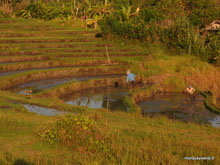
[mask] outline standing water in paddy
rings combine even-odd
[[[220,127],[220,116],[219,116],[214,113],[213,113],[206,109],[204,105],[204,100],[203,96],[199,94],[195,95],[195,100],[190,97],[181,93],[163,94],[165,93],[162,94],[157,94],[152,97],[140,102],[139,104],[142,110],[143,115],[155,116],[160,115],[164,115],[168,117],[168,118],[175,119],[186,122],[192,122],[204,124],[210,124],[215,127]]]
[[[62,112],[55,109],[47,108],[39,106],[26,104],[23,104],[23,105],[28,111],[36,113],[39,115],[50,116],[54,116],[64,114],[66,114],[66,112]]]
[[[14,87],[14,91],[18,92],[20,94],[25,94],[26,96],[27,92],[26,91],[31,89],[32,91],[33,89],[33,93],[36,93],[46,89],[50,88],[67,83],[69,83],[75,81],[85,81],[93,79],[104,78],[122,77],[125,75],[103,75],[101,76],[92,76],[78,77],[74,77],[64,78],[54,79],[42,80],[36,81],[25,83],[24,83],[20,85],[15,88]]]
[[[68,104],[81,106],[85,106],[90,108],[97,109],[106,108],[113,111],[113,110],[128,111],[129,111],[129,107],[125,104],[124,100],[127,95],[129,94],[128,89],[126,89],[120,88],[122,89],[112,87],[112,88],[93,89],[87,90],[77,93],[70,94],[64,97],[63,97],[65,102]]]

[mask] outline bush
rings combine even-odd
[[[35,4],[30,4],[29,6],[24,9],[26,10],[20,10],[22,11],[18,13],[17,16],[20,16],[24,18],[36,18],[46,20],[50,20],[55,18],[59,15],[59,11],[58,8],[56,8],[52,6],[46,6],[46,4],[39,2]]]
[[[213,32],[209,33],[209,35],[207,35],[205,42],[206,53],[204,58],[206,58],[210,63],[219,61],[219,57],[220,45],[220,32],[216,33],[217,32]]]
[[[68,115],[64,117],[63,117],[55,122],[44,127],[39,129],[38,135],[41,139],[45,140],[51,144],[52,144],[56,143],[65,145],[72,149],[85,152],[93,152],[107,149],[104,144],[104,139],[100,133],[97,129],[96,124],[94,121],[83,115]]]
[[[137,39],[142,41],[146,39],[147,35],[144,22],[143,21],[140,17],[135,17],[134,19],[128,20],[123,20],[125,21],[119,20],[117,17],[119,16],[109,16],[99,22],[99,24],[103,33],[103,34],[107,35],[111,33],[112,33],[115,35],[117,35],[122,37],[125,39]]]
[[[146,8],[142,9],[140,13],[141,17],[144,21],[146,23],[151,21],[152,20],[161,20],[163,19],[163,15],[160,10],[156,10],[155,8]]]

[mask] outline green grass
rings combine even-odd
[[[79,162],[85,164],[97,163],[118,164],[161,164],[186,164],[190,163],[201,164],[201,163],[218,164],[219,160],[218,156],[220,152],[218,145],[219,145],[219,129],[213,128],[209,126],[204,126],[174,121],[169,120],[163,117],[151,118],[138,116],[134,114],[129,114],[120,112],[112,113],[99,110],[92,111],[88,114],[92,120],[96,118],[97,128],[101,132],[108,150],[96,151],[92,153],[81,148],[80,150],[72,149],[62,143],[53,143],[53,145],[47,144],[45,140],[40,140],[37,135],[38,130],[48,122],[53,125],[54,121],[57,117],[50,117],[38,116],[36,119],[35,115],[20,113],[10,113],[12,112],[2,113],[0,110],[1,122],[0,128],[1,132],[0,136],[1,150],[0,155],[5,159],[7,159],[7,154],[9,154],[11,158],[8,162],[13,162],[18,159],[23,159],[28,162],[38,162],[41,164],[48,164],[48,162],[53,162],[59,164],[65,163],[72,164]],[[187,161],[183,158],[192,156],[197,157],[210,156],[215,157],[215,161]]]
[[[46,90],[41,93],[27,96],[5,91],[0,91],[0,164],[14,164],[19,161],[28,164],[122,164],[220,164],[220,148],[220,130],[209,125],[201,125],[176,121],[160,116],[152,118],[141,116],[141,110],[135,103],[158,92],[182,92],[188,84],[192,84],[198,91],[212,90],[214,95],[218,98],[220,77],[219,69],[201,61],[197,58],[183,54],[179,56],[171,55],[159,47],[143,47],[142,43],[137,43],[116,38],[107,41],[95,38],[95,33],[100,30],[84,29],[82,23],[78,20],[67,23],[63,20],[57,19],[52,21],[28,20],[20,19],[3,19],[3,21],[9,20],[11,24],[0,24],[0,41],[12,41],[17,43],[1,43],[0,52],[6,52],[4,56],[0,56],[0,62],[13,61],[17,63],[0,65],[1,71],[8,71],[40,68],[46,68],[41,71],[29,71],[0,78],[0,89],[10,89],[16,85],[41,79],[75,76],[114,74],[124,74],[129,69],[145,82],[155,85],[149,87],[141,88],[131,92],[129,97],[126,97],[125,102],[133,113],[119,112],[110,112],[105,109],[96,110],[83,107],[68,105],[58,98],[67,93],[78,92],[82,89],[103,87],[108,85],[112,86],[116,80],[125,84],[125,78],[108,78],[96,79],[84,82],[72,82]],[[23,103],[56,109],[62,111],[74,112],[74,117],[70,119],[65,116],[47,117],[28,112],[21,104]],[[97,57],[101,54],[92,50],[103,50],[103,54],[107,43],[111,61],[119,62],[119,66],[101,66],[100,63],[107,62],[107,57]],[[90,121],[96,125],[95,130],[88,133],[93,139],[87,139],[86,132],[73,132],[73,125],[84,129]],[[184,160],[184,157],[206,157],[208,156],[215,157],[215,160],[197,161]],[[78,115],[82,113],[89,118],[78,122],[73,122]],[[63,53],[70,50],[76,51],[80,49],[91,50],[87,53]],[[74,140],[82,140],[81,144],[71,140],[71,136],[83,136]],[[39,55],[24,55],[29,51],[39,51]],[[90,33],[69,35],[66,33],[77,31]],[[72,42],[76,40],[84,40],[89,38],[90,42]],[[213,106],[213,98],[208,97],[208,103]],[[67,67],[62,68],[46,69],[47,67]],[[40,43],[28,43],[32,40]],[[55,138],[51,145],[50,138]],[[45,130],[52,134],[47,136]],[[81,65],[75,68],[66,68]],[[129,52],[121,52],[125,49]],[[48,52],[52,50],[57,53]],[[21,54],[15,56],[16,52]]]

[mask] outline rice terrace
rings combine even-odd
[[[0,0],[0,165],[59,165],[82,164],[200,164],[220,165],[220,52],[220,11],[220,3],[215,0],[121,0],[37,0],[33,1],[25,0]]]

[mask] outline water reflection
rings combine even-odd
[[[40,115],[51,116],[59,115],[64,114],[67,112],[62,112],[55,109],[47,108],[34,105],[24,104],[22,104],[28,111],[36,113]]]
[[[176,93],[174,94],[157,94],[154,96],[139,103],[143,113],[143,115],[155,116],[156,115],[164,115],[172,119],[175,119],[180,120],[186,122],[193,122],[197,123],[210,124],[214,126],[215,127],[220,127],[220,117],[214,113],[211,112],[205,108],[204,103],[204,99],[202,95],[196,95],[195,99],[193,99],[186,95],[180,93]]]
[[[84,106],[95,109],[105,108],[113,111],[114,110],[127,111],[129,110],[128,106],[124,103],[124,98],[125,100],[126,95],[128,95],[127,89],[111,88],[104,88],[100,89],[92,89],[80,92],[81,93],[76,94],[68,95],[64,97],[64,101],[65,100],[67,104],[82,106]]]

